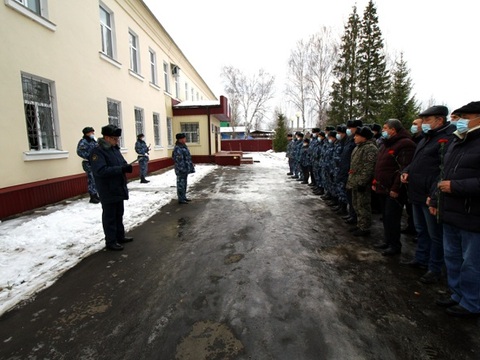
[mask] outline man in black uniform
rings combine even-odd
[[[134,239],[130,237],[125,237],[125,232],[123,223],[124,205],[124,200],[128,200],[127,179],[125,173],[132,173],[132,165],[128,164],[121,154],[119,146],[119,140],[122,130],[114,125],[109,124],[101,128],[103,137],[98,140],[98,146],[92,152],[90,156],[90,161],[92,169],[103,210],[102,217],[102,222],[105,235],[106,250],[123,250],[122,243],[129,242]]]

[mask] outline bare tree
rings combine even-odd
[[[308,43],[309,55],[309,64],[306,77],[309,84],[308,88],[311,92],[310,96],[313,115],[316,119],[316,125],[320,127],[326,126],[327,118],[327,108],[330,101],[330,91],[333,79],[333,70],[337,60],[338,54],[338,46],[333,36],[330,28],[324,27],[319,32],[311,36]]]
[[[306,43],[302,40],[298,41],[295,49],[291,53],[288,63],[289,70],[287,79],[286,94],[293,106],[301,113],[303,128],[305,131],[305,119],[307,104],[311,90],[310,89],[311,84],[307,80],[308,67],[309,67],[308,43]]]
[[[240,107],[240,94],[238,90],[240,86],[239,84],[245,81],[244,76],[239,70],[232,67],[224,67],[223,70],[222,75],[224,82],[224,87],[226,94],[228,98],[231,109],[230,115],[230,125],[232,128],[232,134],[233,138],[236,138],[235,128],[241,124]]]
[[[259,70],[258,74],[254,75],[249,79],[239,70],[230,66],[223,67],[222,76],[225,80],[225,89],[228,95],[233,97],[234,101],[238,101],[238,115],[242,112],[244,123],[246,127],[246,135],[248,136],[253,125],[259,126],[263,119],[264,115],[268,109],[268,101],[272,99],[274,95],[274,87],[275,77],[269,74],[262,69]]]

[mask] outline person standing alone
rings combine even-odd
[[[140,179],[141,177],[140,183],[148,183],[151,181],[146,180],[148,169],[148,163],[149,159],[148,154],[149,156],[150,147],[146,145],[146,143],[144,140],[145,137],[143,133],[137,135],[137,140],[135,144],[135,150],[138,155],[138,159],[140,170]]]
[[[179,204],[187,204],[191,200],[186,197],[187,185],[187,180],[188,174],[195,172],[195,168],[192,161],[190,152],[186,144],[186,135],[183,133],[177,133],[176,136],[176,141],[172,156],[175,164],[175,173],[177,177],[177,192],[178,200]]]
[[[127,179],[125,173],[132,173],[132,165],[127,163],[120,152],[119,139],[123,130],[110,124],[102,127],[102,132],[103,138],[98,139],[98,145],[92,152],[90,158],[93,173],[98,189],[103,210],[102,217],[102,221],[106,245],[106,250],[123,250],[122,243],[130,242],[134,239],[130,237],[125,237],[125,232],[123,223],[124,205],[124,200],[128,200],[129,197],[127,185]]]
[[[88,190],[90,197],[90,203],[97,204],[101,202],[96,189],[95,180],[91,168],[89,158],[92,151],[97,145],[94,135],[95,130],[91,127],[86,127],[82,130],[83,136],[80,140],[77,146],[77,155],[83,159],[82,163],[82,167],[85,172],[87,176],[87,182]]]

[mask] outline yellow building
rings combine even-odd
[[[92,126],[100,137],[101,127],[109,123],[116,124],[123,129],[122,152],[128,162],[137,158],[134,146],[137,134],[144,133],[151,146],[149,170],[153,171],[171,165],[171,153],[177,132],[185,132],[194,161],[209,161],[214,153],[220,149],[220,121],[228,120],[228,103],[223,96],[218,99],[145,4],[140,0],[108,0],[96,1],[74,0],[4,0],[0,8],[0,30],[3,48],[0,64],[0,96],[2,100],[0,166],[2,173],[0,180],[0,219],[14,214],[86,192],[86,180],[76,148],[84,127]],[[133,176],[139,174],[136,168]]]

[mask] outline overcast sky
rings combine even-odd
[[[258,0],[229,1],[213,0],[178,0],[169,4],[158,0],[144,0],[166,30],[217,96],[224,94],[220,76],[222,67],[227,65],[237,67],[249,76],[262,68],[277,78],[276,88],[278,95],[273,105],[278,105],[282,100],[288,58],[297,41],[316,33],[323,26],[330,26],[340,37],[355,3],[361,17],[369,0],[352,1],[348,0],[325,1],[313,0],[279,1],[275,3]],[[451,111],[471,101],[480,100],[480,96],[475,89],[480,79],[479,63],[480,1],[476,0],[441,1],[437,0],[377,0],[375,2],[386,49],[393,56],[402,52],[410,69],[416,97],[426,106],[433,98],[437,104],[446,104]],[[293,119],[295,111],[286,115]]]

